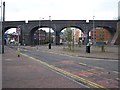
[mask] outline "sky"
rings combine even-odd
[[[27,22],[29,20],[40,20],[44,18],[44,20],[48,20],[49,18],[49,16],[51,16],[51,20],[93,20],[93,16],[95,16],[94,19],[97,20],[114,20],[118,19],[118,3],[120,0],[0,0],[3,2],[5,1],[5,20],[8,21],[20,21],[25,20]],[[15,27],[14,29],[9,30],[8,32],[11,33],[16,31]]]
[[[38,20],[42,18],[45,18],[43,19],[48,20],[50,15],[52,20],[92,20],[93,18],[93,16],[95,16],[94,20],[110,20],[117,19],[118,17],[118,1],[120,1],[120,0],[3,0],[1,1],[5,1],[6,6],[5,9],[5,20],[7,21],[11,21],[26,20]]]

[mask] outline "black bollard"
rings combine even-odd
[[[90,44],[87,44],[86,47],[86,52],[89,53],[90,53]]]

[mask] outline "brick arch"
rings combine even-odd
[[[53,21],[47,20],[42,20],[41,22],[41,26],[44,27],[51,27],[57,34],[58,36],[59,34],[62,29],[63,28],[67,26],[74,27],[76,27],[80,29],[81,27],[81,30],[86,32],[88,33],[91,29],[93,26],[93,20],[89,20],[89,22],[86,22],[86,20],[51,20]],[[39,21],[40,20],[32,20],[28,21],[28,23],[25,23],[25,21],[5,21],[4,23],[4,27],[15,26],[17,27],[18,25],[22,25],[23,29],[21,30],[23,30],[24,38],[26,39],[25,42],[29,44],[29,40],[30,36],[29,37],[29,32],[35,28],[36,27],[38,27]],[[107,26],[111,28],[111,31],[112,29],[115,33],[117,28],[117,22],[119,21],[115,20],[94,20],[95,26],[95,27],[98,26]],[[53,26],[55,25],[56,27]]]
[[[49,28],[49,26],[42,26],[42,24],[39,28],[39,25],[35,25],[37,26],[31,27],[31,30],[29,30],[29,34],[30,36],[29,35],[30,39],[31,46],[33,43],[32,44],[33,39],[33,36],[35,32],[36,31],[40,28]],[[55,33],[54,27],[50,26],[50,27]]]
[[[103,27],[103,28],[108,30],[113,36],[114,34],[116,31],[117,30],[113,27],[109,26],[103,26],[97,25],[99,26],[95,26],[95,28],[99,27]],[[88,32],[92,31],[93,27],[94,26],[90,26],[88,30]]]
[[[69,27],[74,28],[76,28],[82,31],[83,33],[84,31],[81,27],[75,26],[65,26],[61,28],[60,31],[60,32],[64,29]]]
[[[20,37],[19,41],[22,45],[23,44],[22,39],[23,41],[23,36],[22,38],[23,32],[23,27],[21,25],[20,29],[21,28],[20,36],[18,37]],[[17,30],[18,26],[10,26],[12,25],[4,27],[4,33],[8,30],[12,28],[16,28]]]
[[[114,28],[106,26],[96,26],[95,28],[96,31],[98,34],[98,30],[99,29],[96,29],[97,28],[103,28],[105,33],[104,39],[105,37],[106,41],[111,42],[111,41],[113,37],[116,32],[116,30]],[[90,30],[89,28],[89,32],[93,30],[93,26]],[[97,37],[98,35],[97,33]],[[112,29],[114,30],[111,30]],[[106,33],[107,33],[107,34],[106,35]],[[108,39],[108,37],[109,37],[109,38]]]
[[[4,33],[9,29],[14,28],[18,28],[15,26],[9,26],[4,28]]]

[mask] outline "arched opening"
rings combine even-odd
[[[16,32],[16,28],[6,28],[4,34],[4,44],[6,45],[13,44],[11,45],[16,45],[18,42],[18,33]]]
[[[112,28],[100,26],[96,26],[98,27],[95,27],[94,31],[93,29],[90,30],[89,35],[90,39],[89,37],[89,42],[93,44],[94,43],[98,45],[102,44],[102,43],[106,44],[110,44],[111,41],[115,32]]]
[[[68,45],[66,44],[70,43],[72,47],[72,44],[74,46],[78,46],[84,44],[85,44],[86,38],[85,31],[83,31],[83,29],[76,27],[63,27],[65,28],[61,29],[60,36],[60,41],[59,39],[60,44]]]
[[[38,28],[40,27],[36,27],[32,29],[30,33],[31,41],[31,45],[41,45],[48,44],[50,41],[51,39],[51,43],[53,43],[53,39],[55,35],[53,29],[48,27],[42,27]],[[49,35],[50,35],[50,36],[49,37]],[[50,39],[49,40],[49,38],[50,38]]]

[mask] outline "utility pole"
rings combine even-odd
[[[18,35],[18,45],[17,52],[19,58],[20,56],[20,41],[21,29],[21,25],[19,25],[16,30],[16,31]]]
[[[38,27],[39,25],[38,30],[38,41],[37,50],[40,44],[40,30],[41,18],[39,18],[39,20]]]
[[[37,50],[41,43],[41,34],[40,36],[41,32],[39,31],[43,30],[39,27],[41,27],[41,21],[45,18],[41,18],[40,16],[39,20],[39,24],[38,33],[38,43]]]
[[[4,53],[4,28],[5,16],[5,2],[3,2],[3,15],[2,28],[2,53]]]
[[[5,21],[5,2],[3,2],[3,21]]]
[[[1,9],[1,13],[0,20],[1,18],[0,23],[0,54],[2,54],[2,0],[1,1],[0,7]]]
[[[95,45],[95,30],[94,21],[94,17],[96,16],[93,16],[93,45]]]
[[[41,17],[39,20],[39,27],[38,31],[39,29],[38,33],[39,33],[38,37],[39,41],[38,39],[39,43],[40,46],[40,31],[41,21]]]
[[[51,49],[51,16],[49,16],[49,21],[50,19],[49,24],[49,49]]]

